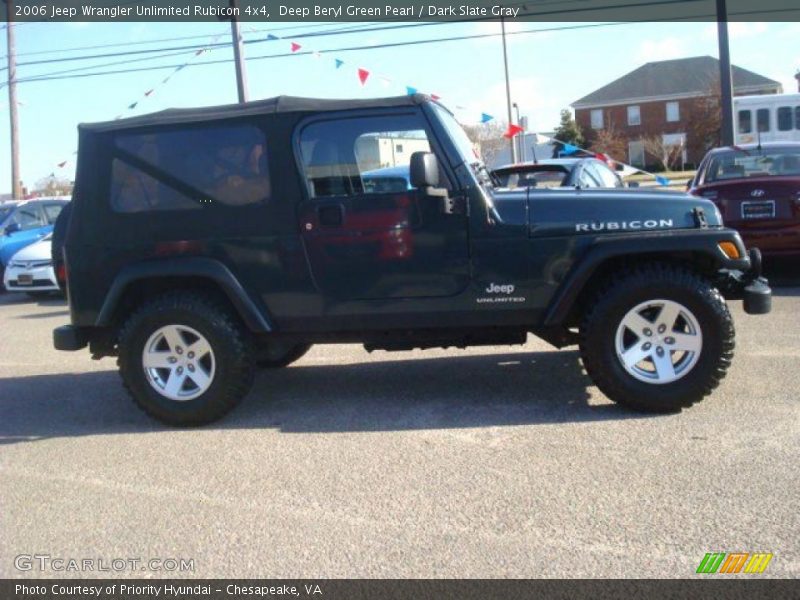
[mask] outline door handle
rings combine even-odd
[[[340,203],[334,204],[327,204],[319,206],[316,209],[320,227],[329,228],[341,227],[343,225],[345,209],[344,205]]]

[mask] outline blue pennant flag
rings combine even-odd
[[[481,117],[481,123],[486,123],[494,119],[494,117],[488,114],[482,112]]]
[[[413,95],[417,93],[417,88],[406,86],[406,89],[407,95]]]
[[[564,143],[563,146],[562,153],[567,155],[574,154],[574,153],[579,151],[579,147],[572,145],[573,144]]]
[[[657,183],[663,186],[667,186],[670,185],[670,181],[668,178],[661,176],[656,176],[655,178]]]
[[[278,36],[277,36],[273,34],[268,34],[266,39],[269,40],[279,40]]]
[[[344,63],[345,62],[339,59],[335,59],[336,68],[339,69]]]

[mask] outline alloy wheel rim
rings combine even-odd
[[[153,389],[166,398],[175,401],[187,401],[195,399],[207,391],[213,382],[216,364],[213,350],[205,337],[195,329],[187,326],[174,324],[162,327],[155,331],[145,343],[142,356],[142,363],[147,380]]]
[[[638,380],[647,383],[661,385],[671,383],[683,378],[694,368],[701,354],[703,341],[701,328],[695,315],[685,306],[672,300],[657,299],[641,303],[628,311],[618,325],[615,337],[615,346],[617,357],[626,372]]]

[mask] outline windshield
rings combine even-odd
[[[754,177],[787,176],[800,176],[800,147],[771,147],[773,148],[733,149],[717,154],[712,157],[706,170],[704,179],[706,183]]]
[[[444,126],[455,145],[461,157],[469,164],[482,163],[474,145],[463,129],[452,115],[447,110],[435,103],[432,104],[437,112],[441,122]]]
[[[9,216],[13,211],[15,207],[11,205],[4,206],[0,205],[0,223],[3,223]]]

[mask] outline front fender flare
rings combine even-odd
[[[543,323],[545,327],[560,326],[565,322],[579,295],[590,278],[603,263],[610,259],[626,256],[634,257],[653,254],[667,256],[678,253],[700,253],[710,257],[723,269],[746,271],[750,269],[750,260],[738,232],[731,229],[722,228],[673,231],[638,232],[634,234],[612,234],[598,236],[581,256],[576,261],[554,295],[545,312]],[[741,259],[730,259],[719,249],[718,244],[723,241],[731,241],[738,247]]]
[[[249,329],[255,332],[264,333],[273,331],[273,327],[267,311],[258,307],[232,272],[221,261],[204,257],[177,257],[136,263],[123,268],[114,280],[96,320],[95,326],[102,327],[111,325],[115,310],[128,286],[142,280],[165,277],[197,277],[207,279],[216,283],[228,298]]]

